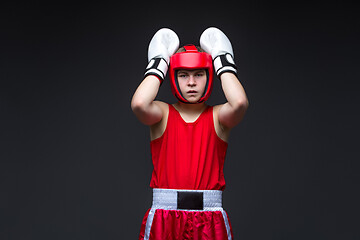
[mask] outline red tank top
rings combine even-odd
[[[162,136],[150,142],[153,165],[154,167],[151,180],[150,187],[155,188],[182,189],[207,190],[223,190],[225,187],[225,182],[223,172],[224,161],[228,144],[217,136],[214,126],[213,115],[213,107],[208,106],[198,118],[193,123],[186,123],[175,108],[169,104],[169,114],[166,128]]]

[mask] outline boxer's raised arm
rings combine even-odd
[[[238,124],[242,119],[248,107],[248,100],[244,89],[237,77],[237,68],[234,61],[234,56],[231,42],[223,32],[216,28],[212,27],[205,30],[200,37],[200,44],[202,48],[212,56],[215,71],[218,77],[221,81],[222,88],[228,102],[220,106],[218,113],[218,120],[221,125],[226,127],[231,128]]]
[[[179,39],[175,32],[167,28],[163,28],[156,32],[150,42],[148,50],[148,60],[149,62],[145,72],[145,77],[134,94],[131,102],[131,106],[134,113],[141,122],[147,125],[152,125],[158,122],[162,119],[163,113],[161,109],[154,100],[158,92],[160,86],[166,75],[168,68],[170,56],[175,53],[179,46]]]

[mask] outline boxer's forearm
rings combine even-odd
[[[223,91],[227,100],[229,104],[232,108],[238,108],[243,107],[248,105],[248,100],[244,89],[242,85],[238,79],[234,74],[225,72],[227,73],[222,74],[220,78]]]
[[[236,76],[232,73],[226,73],[221,74],[221,83],[223,91],[227,101],[221,108],[219,112],[219,119],[223,125],[227,126],[227,127],[231,128],[238,124],[242,119],[249,105],[247,97],[244,89],[242,85]]]
[[[161,120],[162,116],[162,112],[160,108],[154,102],[154,100],[157,95],[160,86],[160,82],[157,77],[153,76],[154,75],[149,75],[144,79],[138,87],[133,96],[131,103],[131,107],[133,111],[138,118],[141,122],[147,125],[151,125]]]
[[[158,78],[152,75],[150,75],[144,78],[144,79],[138,87],[135,92],[132,99],[132,105],[140,105],[145,107],[152,103],[154,100],[158,92],[160,85]]]

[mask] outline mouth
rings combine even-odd
[[[195,90],[190,90],[186,92],[189,94],[194,94],[198,92]]]

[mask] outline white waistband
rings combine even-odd
[[[217,211],[222,210],[222,190],[192,190],[170,189],[165,189],[153,188],[153,198],[152,209],[156,209],[177,210],[177,206],[178,192],[199,192],[203,193],[203,211]]]

